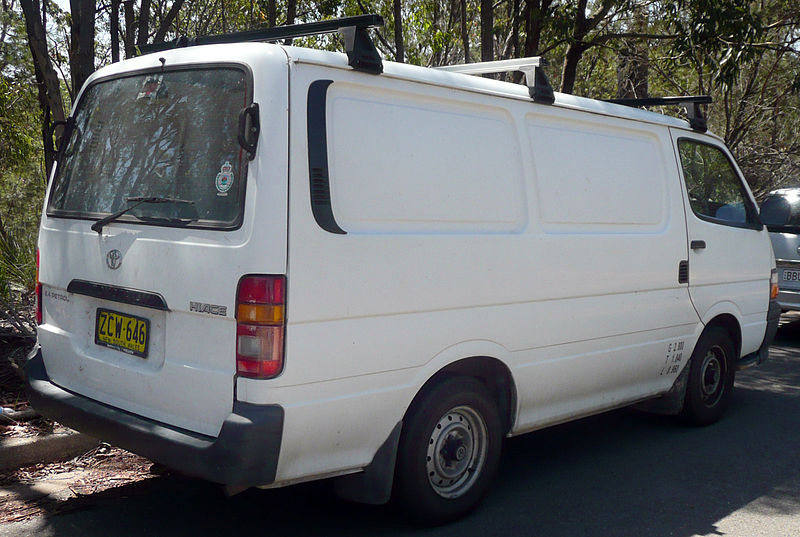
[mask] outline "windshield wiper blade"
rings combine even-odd
[[[167,203],[194,204],[194,202],[190,200],[179,199],[175,198],[155,197],[127,197],[126,202],[135,202],[135,203],[119,211],[101,219],[94,223],[91,227],[91,229],[101,235],[104,226],[113,221],[142,204],[147,203]]]
[[[167,203],[186,204],[193,205],[195,201],[176,198],[156,197],[129,197],[125,200],[129,202],[152,203]]]

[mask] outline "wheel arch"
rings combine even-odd
[[[709,321],[704,328],[700,336],[712,327],[718,326],[725,330],[729,335],[734,345],[735,355],[736,360],[740,359],[742,344],[742,332],[739,320],[733,315],[729,313],[723,313],[716,316]]]
[[[416,401],[438,384],[450,378],[463,377],[474,378],[483,384],[489,391],[496,405],[502,421],[504,436],[510,431],[516,417],[517,403],[517,389],[510,368],[503,362],[496,358],[488,356],[471,356],[454,361],[442,367],[427,380],[417,392],[406,410],[406,414],[411,410]]]
[[[502,435],[507,435],[513,425],[517,412],[517,392],[511,369],[499,358],[482,354],[468,356],[445,362],[447,356],[452,357],[453,348],[430,363],[438,366],[431,375],[432,368],[425,371],[425,380],[411,398],[403,413],[403,419],[398,422],[389,436],[379,449],[371,463],[360,473],[340,477],[335,480],[335,489],[338,496],[347,500],[370,504],[382,504],[389,501],[393,485],[398,445],[405,419],[416,403],[421,400],[426,393],[445,380],[460,377],[474,378],[483,384],[488,390],[497,406],[502,423]]]

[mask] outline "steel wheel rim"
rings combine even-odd
[[[722,348],[717,345],[708,350],[701,365],[700,374],[700,385],[702,401],[708,407],[712,407],[718,403],[722,396],[724,389],[724,381],[726,370],[725,354]]]
[[[458,406],[445,413],[435,425],[429,439],[426,457],[426,468],[429,482],[434,491],[441,497],[449,499],[457,498],[463,495],[474,485],[486,462],[488,443],[488,432],[484,420],[475,410],[467,406]]]

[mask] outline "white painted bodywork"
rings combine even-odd
[[[249,403],[281,405],[286,411],[276,483],[363,469],[403,415],[421,386],[445,365],[481,355],[499,360],[510,369],[516,394],[511,435],[646,399],[667,391],[685,365],[705,323],[720,314],[732,314],[742,325],[744,353],[763,339],[769,295],[770,259],[767,232],[755,233],[747,246],[752,261],[732,264],[709,247],[697,265],[697,289],[678,283],[678,263],[691,257],[686,239],[698,226],[685,211],[686,196],[671,136],[694,136],[718,144],[715,138],[693,134],[685,122],[635,109],[558,94],[554,106],[532,104],[525,87],[472,76],[386,62],[380,76],[351,71],[343,55],[267,44],[197,46],[146,56],[101,70],[97,77],[158,65],[159,55],[171,63],[210,63],[234,59],[252,69],[262,128],[257,154],[249,169],[243,226],[234,232],[196,231],[112,223],[99,235],[89,229],[92,221],[43,218],[40,244],[46,321],[39,333],[48,373],[57,384],[88,397],[174,426],[215,436],[236,399]],[[189,300],[234,307],[238,279],[245,274],[286,274],[288,283],[285,367],[272,381],[235,378],[235,320],[188,312]],[[171,312],[124,311],[153,318],[153,356],[146,361],[92,344],[93,309],[106,303],[65,293],[68,282],[76,278],[157,292],[165,297]],[[333,80],[327,96],[327,130],[332,210],[345,235],[328,233],[316,224],[310,205],[307,131],[308,85],[317,80]],[[116,272],[105,267],[105,253],[113,247],[124,252],[123,266]],[[704,237],[730,241],[723,230],[709,229]]]

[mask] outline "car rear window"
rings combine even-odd
[[[162,225],[182,225],[229,229],[240,226],[244,194],[247,157],[237,141],[239,112],[250,102],[249,77],[243,69],[232,67],[150,72],[102,81],[91,86],[85,91],[67,133],[68,138],[59,157],[59,164],[48,206],[48,216],[97,219],[122,210],[133,204],[130,198],[161,198],[178,202],[143,203],[118,219],[122,221]]]
[[[796,228],[800,227],[800,192],[796,191],[787,191],[789,192],[778,194],[771,194],[765,199],[761,206],[761,221],[771,229],[776,228],[781,229],[785,227],[791,227]]]

